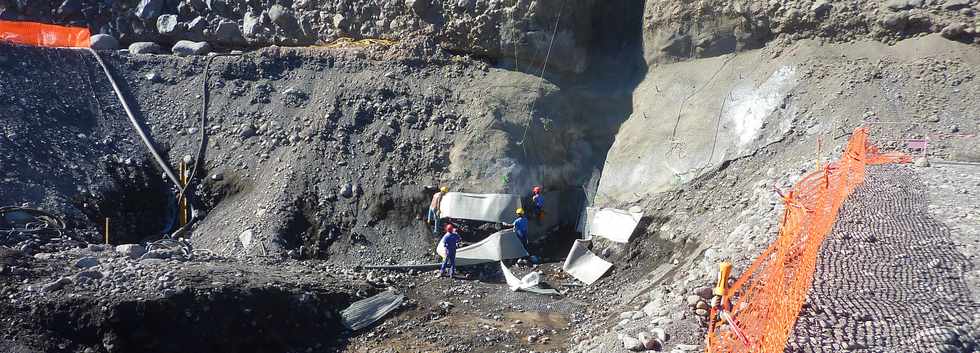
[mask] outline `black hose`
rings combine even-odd
[[[199,165],[203,163],[206,149],[207,137],[206,133],[208,112],[209,94],[209,68],[215,57],[234,56],[238,56],[241,54],[213,54],[208,57],[204,67],[202,89],[202,104],[200,124],[199,130],[200,134],[200,141],[196,157],[187,180],[187,184],[184,188],[180,188],[177,200],[180,200],[187,196],[187,189],[193,189],[192,185],[196,177]],[[194,222],[193,211],[192,206],[192,217],[189,217],[188,223],[173,232],[169,237],[174,238],[178,237],[187,231]],[[188,199],[188,206],[192,202]]]
[[[150,140],[148,135],[138,122],[124,97],[120,88],[111,74],[107,65],[96,51],[90,48],[86,48],[95,58],[104,71],[131,123],[143,142],[158,164],[178,190],[178,201],[187,196],[187,190],[193,182],[197,172],[198,166],[204,158],[207,138],[206,131],[208,100],[208,90],[209,66],[215,57],[224,56],[237,56],[241,54],[213,54],[208,57],[205,65],[202,89],[202,106],[200,130],[200,142],[197,157],[188,179],[187,186],[181,185],[180,179],[176,176],[162,157],[156,150]],[[186,232],[194,222],[194,208],[192,202],[188,202],[192,215],[186,224],[172,233],[167,237],[174,238]]]
[[[171,180],[176,187],[183,192],[183,188],[178,177],[174,173],[166,162],[156,150],[150,140],[148,135],[140,125],[124,97],[120,88],[109,70],[107,65],[96,51],[90,48],[86,48],[96,59],[99,64],[102,68],[105,74],[113,88],[116,95],[124,109],[131,123],[145,145],[158,164],[164,172]]]

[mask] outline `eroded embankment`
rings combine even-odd
[[[307,292],[269,287],[265,288],[233,288],[205,290],[187,290],[162,298],[133,298],[120,302],[105,301],[100,298],[80,297],[49,301],[30,309],[29,319],[17,325],[25,330],[19,344],[35,344],[46,351],[95,349],[108,352],[184,352],[190,349],[196,352],[244,352],[303,351],[309,348],[321,349],[336,346],[342,341],[343,329],[337,314],[338,307],[346,302],[342,295],[318,292]],[[21,315],[8,311],[7,315]]]
[[[283,49],[273,48],[239,56],[215,58],[211,71],[207,126],[200,122],[204,58],[109,54],[106,61],[160,151],[172,166],[197,155],[201,130],[207,132],[206,154],[199,167],[200,180],[191,192],[200,220],[193,235],[195,246],[232,256],[297,256],[383,263],[431,254],[432,237],[416,222],[427,197],[422,187],[442,183],[463,191],[524,193],[528,185],[542,184],[560,188],[578,181],[576,171],[590,169],[594,146],[577,141],[585,129],[574,123],[578,115],[554,86],[527,75],[488,67],[476,61],[440,62],[423,65],[413,61],[374,61],[363,58],[358,50]],[[1,142],[13,152],[2,157],[4,163],[23,165],[3,172],[10,187],[3,190],[1,204],[29,203],[67,215],[73,228],[93,241],[100,235],[104,217],[113,218],[116,243],[152,239],[173,228],[173,206],[165,186],[121,110],[104,76],[99,75],[93,59],[75,51],[9,47],[1,64],[7,74],[2,89],[20,92],[18,96],[4,96],[13,108]],[[525,134],[529,118],[535,123]],[[557,192],[551,200],[560,203]]]

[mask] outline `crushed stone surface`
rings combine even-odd
[[[980,304],[971,298],[965,275],[975,265],[963,253],[953,228],[930,212],[930,205],[939,193],[930,192],[920,175],[907,166],[886,165],[869,168],[865,181],[847,200],[839,215],[835,228],[824,244],[818,261],[813,287],[787,346],[786,352],[835,352],[843,350],[865,352],[933,351],[938,352],[971,352],[977,349]]]

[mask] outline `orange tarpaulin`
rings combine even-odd
[[[86,28],[61,26],[30,22],[10,21],[6,21],[0,20],[0,41],[26,45],[50,47],[90,47],[90,31]]]

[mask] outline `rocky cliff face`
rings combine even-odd
[[[60,2],[17,1],[3,0],[0,4],[0,18],[61,23],[89,27],[93,32],[114,35],[124,44],[146,41],[172,43],[183,39],[210,42],[213,46],[231,48],[283,45],[307,46],[328,43],[342,37],[400,39],[420,36],[433,37],[445,50],[498,60],[515,58],[531,63],[541,63],[547,55],[556,22],[561,18],[561,26],[555,38],[551,55],[560,59],[551,63],[554,69],[576,73],[585,69],[593,0],[577,1],[548,0],[544,1],[485,1],[469,0],[447,1],[418,0],[396,1],[374,0],[308,0],[286,1],[256,0],[155,0],[95,1],[67,0]]]
[[[787,42],[807,38],[817,38],[833,42],[846,42],[864,39],[871,39],[889,43],[930,33],[940,33],[947,38],[970,43],[976,40],[978,23],[975,16],[980,7],[975,0],[903,0],[847,2],[823,0],[777,1],[733,0],[717,0],[695,1],[673,0],[669,1],[647,1],[643,29],[647,61],[653,63],[664,63],[696,58],[716,56],[741,50],[758,48],[770,41]]]

